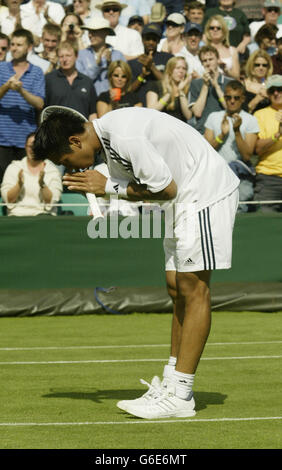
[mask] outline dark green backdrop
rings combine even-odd
[[[161,239],[90,239],[87,234],[88,217],[74,217],[70,216],[52,217],[44,217],[22,218],[0,217],[1,247],[0,246],[1,260],[0,269],[1,289],[88,288],[95,286],[109,286],[113,285],[123,287],[164,286],[164,259]],[[231,270],[216,271],[213,276],[213,282],[282,282],[282,215],[253,214],[237,215],[234,234],[233,266]]]

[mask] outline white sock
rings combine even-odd
[[[163,371],[163,377],[164,379],[168,379],[171,377],[175,370],[175,367],[177,359],[176,357],[171,356],[170,355],[167,366],[166,364]]]
[[[176,396],[180,398],[185,400],[190,399],[193,385],[194,381],[195,374],[188,374],[176,371],[175,370],[173,374],[170,378],[170,380],[174,383],[175,387],[175,392]]]

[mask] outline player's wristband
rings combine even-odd
[[[141,83],[142,83],[146,81],[145,78],[143,78],[140,74],[137,78],[137,80]]]
[[[117,195],[124,198],[127,198],[127,187],[129,183],[129,181],[116,179],[109,177],[107,180],[106,184],[105,189],[106,194],[113,195]]]
[[[223,144],[223,140],[220,139],[219,136],[216,136],[215,140],[220,144]]]

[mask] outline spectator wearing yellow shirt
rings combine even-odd
[[[267,92],[271,105],[258,111],[254,115],[258,121],[260,130],[256,146],[256,152],[259,157],[259,161],[256,167],[256,184],[254,194],[254,200],[260,201],[265,200],[282,200],[282,75],[272,75],[267,79],[266,86]],[[262,211],[282,211],[282,204],[268,204],[260,206]]]

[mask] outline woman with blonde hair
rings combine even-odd
[[[240,73],[240,69],[239,58],[238,53],[236,47],[230,46],[229,37],[229,32],[227,24],[223,16],[219,15],[215,15],[210,17],[205,26],[204,33],[204,40],[206,44],[215,47],[218,51],[220,59],[219,64],[223,71],[225,75],[229,76],[236,79],[239,79]]]
[[[169,59],[166,65],[163,80],[153,83],[150,89],[148,89],[146,96],[147,107],[150,108],[165,112],[185,122],[192,117],[192,112],[189,106],[188,98],[187,97],[192,77],[188,72],[188,65],[184,57],[178,56]]]
[[[97,99],[97,114],[98,118],[110,111],[119,108],[135,106],[142,106],[142,104],[137,97],[135,93],[131,92],[131,86],[132,74],[131,69],[127,62],[121,60],[117,60],[110,63],[108,70],[109,90],[100,94]]]
[[[245,75],[244,84],[246,92],[245,110],[252,113],[269,105],[270,101],[269,101],[265,86],[265,83],[268,77],[272,75],[273,69],[273,64],[271,58],[267,52],[261,49],[258,49],[250,55],[245,67]]]

